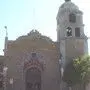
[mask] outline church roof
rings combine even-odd
[[[70,1],[65,2],[64,4],[62,4],[60,8],[67,9],[67,8],[70,9],[79,9],[77,5],[76,5]]]
[[[83,14],[82,11],[79,10],[79,7],[72,2],[70,1],[72,0],[65,0],[65,1],[60,7],[56,18],[66,12],[71,12],[72,14],[72,12],[80,14]]]
[[[14,51],[18,50],[19,51],[20,50],[21,51],[25,49],[26,51],[26,49],[29,50],[29,49],[32,50],[39,50],[37,49],[44,50],[53,50],[57,51],[58,46],[57,48],[57,42],[52,41],[49,37],[43,35],[36,30],[32,30],[31,32],[26,35],[22,36],[21,36],[14,41],[12,41],[9,43],[8,44],[8,48],[7,46],[8,50],[16,50]]]

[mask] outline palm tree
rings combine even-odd
[[[71,87],[76,85],[77,84],[82,84],[84,87],[85,89],[86,85],[90,82],[90,56],[82,56],[84,57],[79,57],[75,59],[70,62],[68,63],[70,64],[67,64],[65,69],[64,72],[63,77],[63,81],[67,83],[68,87]]]

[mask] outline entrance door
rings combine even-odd
[[[31,68],[27,70],[26,75],[26,90],[41,90],[41,72],[36,68]]]

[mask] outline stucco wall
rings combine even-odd
[[[33,52],[37,53],[38,61],[43,64],[44,69],[42,70],[41,75],[41,90],[59,90],[60,88],[60,80],[59,63],[59,53],[55,43],[53,42],[52,44],[50,41],[50,43],[43,40],[29,40],[25,39],[27,40],[16,41],[12,43],[12,44],[8,46],[7,56],[9,57],[6,61],[6,63],[8,67],[8,79],[11,78],[15,79],[14,80],[13,87],[13,90],[25,90],[25,76],[24,67],[24,63],[30,60],[31,58],[31,53]],[[8,90],[10,90],[12,87],[12,85],[9,84],[9,81],[7,86]]]

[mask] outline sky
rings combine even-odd
[[[8,36],[9,40],[14,40],[20,36],[25,35],[31,31],[32,29],[36,29],[41,33],[44,35],[48,36],[49,37],[53,40],[56,41],[57,37],[56,28],[57,28],[56,21],[56,17],[58,10],[62,3],[63,5],[64,1],[65,0],[0,0],[0,55],[3,54],[4,44],[5,36],[6,32],[4,26],[7,26],[8,32]],[[83,15],[83,21],[85,25],[84,30],[85,28],[85,33],[89,38],[90,36],[90,0],[72,0],[73,3],[75,3],[84,14]],[[89,52],[90,54],[90,40],[88,40],[88,44]]]

